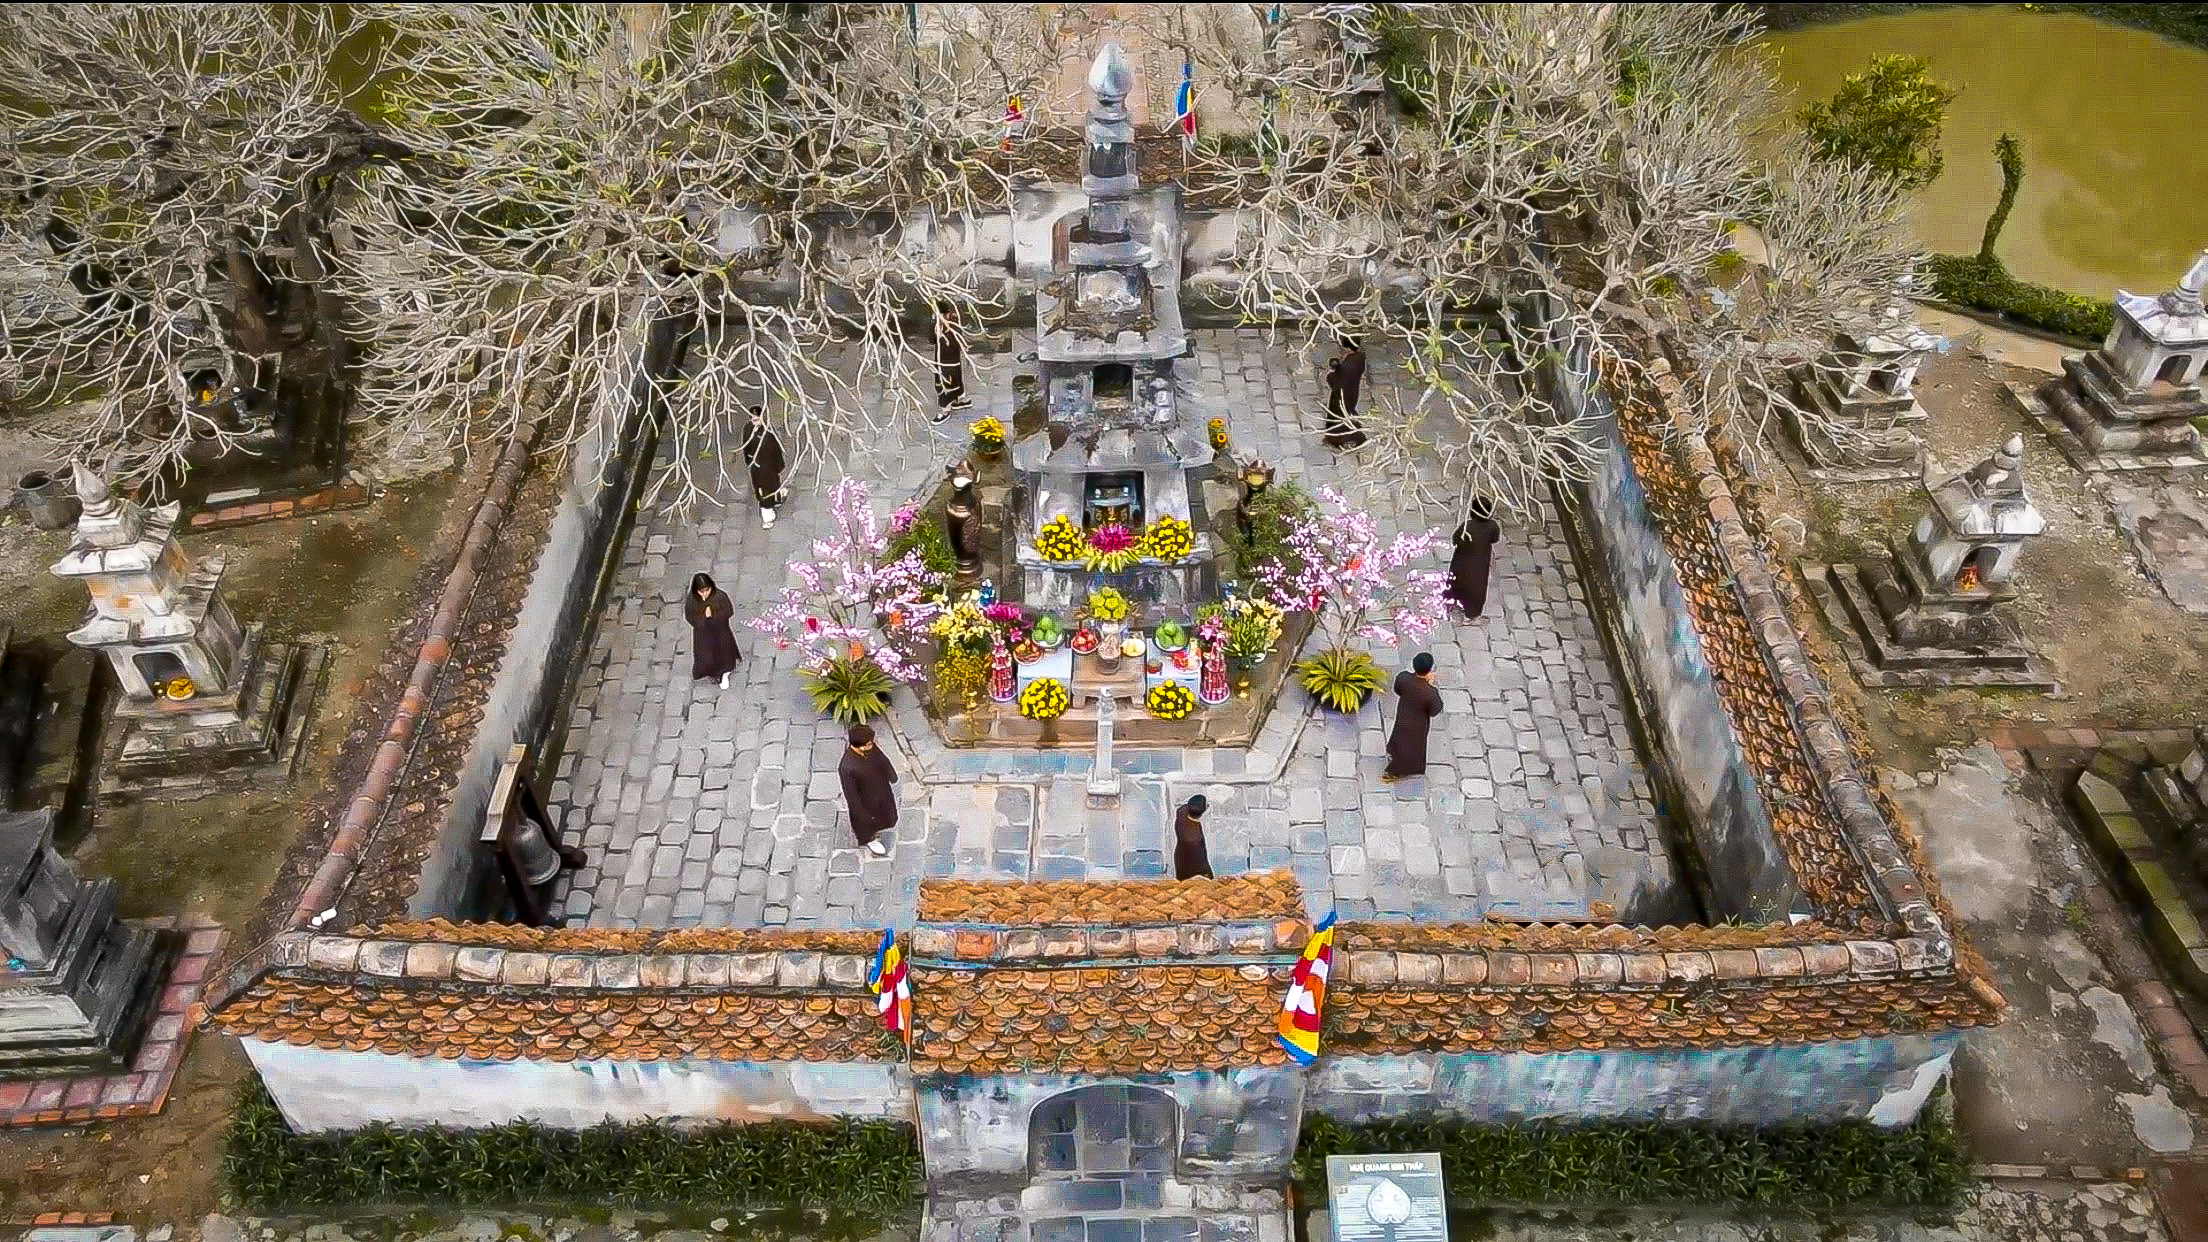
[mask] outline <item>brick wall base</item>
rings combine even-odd
[[[187,523],[192,530],[213,530],[284,518],[363,507],[373,498],[373,493],[362,483],[350,481],[301,492],[268,492],[218,507],[192,513]]]

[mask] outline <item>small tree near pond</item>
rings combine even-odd
[[[1874,57],[1867,70],[1847,75],[1830,101],[1811,102],[1797,114],[1817,153],[1825,159],[1850,161],[1893,180],[1902,188],[1915,191],[1938,178],[1944,166],[1939,144],[1945,113],[1958,92],[1932,79],[1925,58],[1891,54]]]

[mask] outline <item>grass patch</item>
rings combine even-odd
[[[699,1208],[713,1211],[815,1209],[878,1217],[908,1210],[921,1200],[923,1176],[913,1128],[881,1122],[816,1125],[781,1122],[680,1129],[660,1123],[608,1124],[577,1132],[523,1123],[473,1130],[371,1128],[339,1135],[299,1135],[291,1131],[257,1077],[245,1086],[227,1132],[220,1176],[226,1191],[240,1206],[260,1214],[319,1208],[414,1204],[463,1207],[514,1207],[583,1204],[635,1208]]]
[[[1950,1121],[1930,1108],[1914,1126],[1888,1131],[1861,1121],[1835,1125],[1748,1128],[1648,1123],[1636,1124],[1481,1126],[1435,1121],[1410,1121],[1351,1127],[1307,1115],[1293,1168],[1299,1195],[1317,1201],[1325,1195],[1325,1157],[1338,1154],[1435,1151],[1440,1154],[1452,1207],[1717,1205],[1748,1206],[1821,1214],[1875,1210],[1952,1211],[1970,1182],[1970,1161]]]

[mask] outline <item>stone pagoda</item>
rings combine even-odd
[[[1016,190],[1018,218],[1033,225],[1018,234],[1019,270],[1045,272],[1036,290],[1038,385],[1046,425],[1017,438],[1010,455],[1017,482],[1008,540],[1024,602],[1031,607],[1066,612],[1094,585],[1112,584],[1137,603],[1185,613],[1216,593],[1216,547],[1198,473],[1213,460],[1202,415],[1192,407],[1193,376],[1184,369],[1190,345],[1181,314],[1182,219],[1177,185],[1143,188],[1137,176],[1133,127],[1125,103],[1132,83],[1126,58],[1115,44],[1105,45],[1086,79],[1092,94],[1081,204],[1068,211],[1048,187],[1026,186]],[[1194,554],[1171,565],[1148,559],[1116,575],[1090,572],[1079,562],[1051,562],[1036,550],[1033,539],[1046,523],[1063,515],[1087,532],[1115,521],[1138,533],[1162,516],[1192,523]]]
[[[1911,390],[1920,361],[1940,343],[1915,322],[1908,299],[1907,279],[1885,312],[1852,330],[1836,333],[1831,351],[1819,363],[1801,368],[1794,376],[1795,399],[1808,413],[1781,406],[1794,440],[1815,472],[1825,477],[1861,481],[1909,478],[1917,474],[1923,450],[1918,429],[1929,417]]]
[[[54,822],[52,810],[26,814],[0,813],[0,991],[0,1080],[113,1073],[126,1070],[155,1010],[160,981],[175,938],[116,919],[116,881],[80,879],[53,845]]]
[[[2042,383],[2036,390],[2011,384],[2010,396],[2030,415],[2041,422],[2080,469],[2125,470],[2208,465],[2194,420],[2208,415],[2208,403],[2200,384],[2204,363],[2208,363],[2208,312],[2203,305],[2203,290],[2208,287],[2208,251],[2203,251],[2172,291],[2156,296],[2118,291],[2114,326],[2100,349],[2064,360],[2065,376]]]
[[[103,762],[109,786],[144,792],[202,792],[236,769],[277,764],[287,768],[301,741],[325,654],[319,645],[269,643],[257,623],[241,627],[220,593],[226,560],[218,555],[195,563],[174,537],[180,506],[175,502],[153,509],[116,497],[97,475],[78,464],[75,485],[83,507],[70,553],[51,567],[55,575],[84,581],[91,595],[92,617],[67,637],[75,645],[104,655],[122,690],[108,731]]]
[[[1969,469],[1936,480],[1928,467],[1923,478],[1928,507],[1904,545],[1870,563],[1803,568],[1864,684],[1882,686],[1951,684],[2051,690],[2052,684],[2023,643],[2014,623],[1996,609],[2016,597],[2015,574],[2023,541],[2044,532],[2045,521],[2025,492],[2022,473],[2023,437],[2014,434],[1993,455]]]

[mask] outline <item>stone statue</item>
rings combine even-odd
[[[949,472],[953,491],[945,510],[946,533],[957,562],[957,577],[961,584],[971,583],[980,573],[981,537],[980,505],[975,490],[974,469],[969,461],[962,457],[950,465]]]

